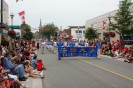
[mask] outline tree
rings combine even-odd
[[[91,27],[88,27],[86,30],[85,34],[85,38],[89,39],[87,40],[92,40],[99,37],[98,36],[97,30]]]
[[[23,33],[22,38],[22,39],[27,40],[29,41],[33,39],[33,37],[34,37],[32,32],[31,31],[31,27],[27,24],[21,24],[21,28]]]
[[[30,40],[28,41],[32,40],[33,36],[33,33],[29,31],[30,32],[26,32],[22,37],[22,39],[26,40]]]
[[[117,34],[121,35],[121,36],[123,40],[124,35],[129,35],[133,33],[132,29],[133,31],[132,27],[133,23],[133,15],[131,15],[131,11],[130,8],[132,4],[131,0],[129,3],[129,0],[122,0],[119,6],[119,10],[118,11],[115,15],[116,16],[113,16],[114,21],[115,19],[115,23],[110,22],[109,25],[109,30],[113,30],[117,32],[115,33],[119,33]]]
[[[58,31],[58,27],[56,27],[53,23],[51,24],[47,24],[47,25],[43,27],[43,30],[39,33],[43,34],[41,35],[50,39],[51,36],[56,37],[57,31]]]

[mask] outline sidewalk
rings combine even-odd
[[[102,57],[106,57],[112,59],[114,58],[110,57],[112,56],[101,55],[99,56]],[[115,60],[123,61],[124,63],[124,59],[122,58],[117,58],[119,59],[114,59]]]
[[[43,69],[44,78],[36,78],[28,77],[29,78],[25,81],[21,81],[22,84],[24,84],[29,88],[43,88],[43,86],[42,79],[46,78],[45,77],[45,74]],[[35,52],[38,56],[38,51],[36,51]]]
[[[29,78],[25,81],[21,81],[21,83],[25,84],[28,88],[43,88],[42,81],[42,79],[40,78],[35,78],[27,77]]]

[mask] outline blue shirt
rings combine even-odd
[[[96,46],[99,50],[101,48],[101,44],[97,43],[99,44],[96,44]]]
[[[36,59],[31,60],[31,61],[30,65],[34,68],[32,69],[36,69],[37,63]]]
[[[9,58],[5,57],[3,61],[3,67],[5,70],[9,70],[13,68],[15,68],[15,66],[11,61]]]
[[[84,42],[80,42],[81,47],[82,46],[85,46],[85,43]]]

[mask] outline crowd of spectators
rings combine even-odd
[[[101,44],[100,52],[102,55],[106,55],[110,56],[114,59],[123,58],[124,60],[124,62],[133,63],[133,45],[129,47],[123,42],[118,40],[116,41],[112,41],[112,43],[110,42],[100,42]]]
[[[29,76],[32,77],[44,77],[43,72],[42,70],[45,69],[44,63],[43,63],[41,59],[37,57],[36,49],[35,47],[33,48],[34,45],[31,42],[19,41],[17,42],[16,42],[14,50],[13,48],[11,51],[9,46],[6,46],[0,45],[0,88],[27,88],[26,85],[22,84],[21,81],[26,81]]]

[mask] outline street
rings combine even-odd
[[[72,58],[74,57],[68,58],[63,58],[62,60],[58,60],[57,56],[54,54],[45,49],[45,54],[41,54],[41,50],[38,51],[38,57],[42,59],[45,64],[46,68],[45,72],[44,70],[45,76],[45,77],[43,80],[43,88],[133,88],[133,64],[131,64],[124,62],[108,58],[104,57],[100,58],[102,59],[90,58]]]

